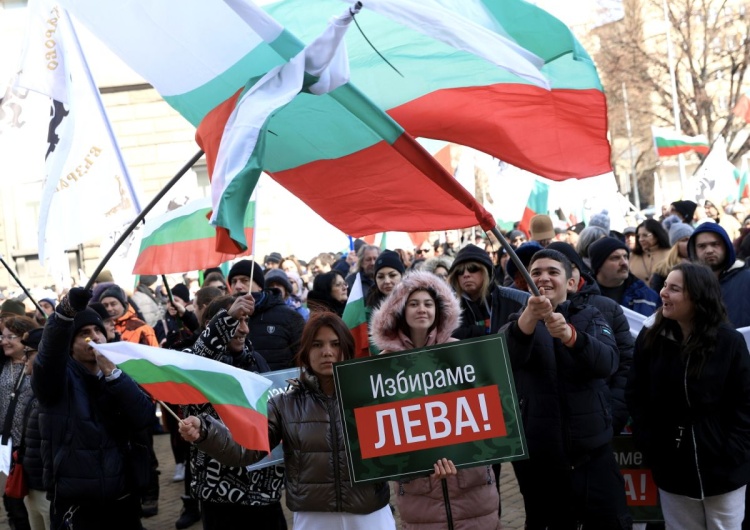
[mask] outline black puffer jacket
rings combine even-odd
[[[508,321],[510,316],[522,310],[530,295],[526,292],[511,288],[497,286],[493,283],[489,294],[484,301],[475,302],[464,296],[460,298],[462,312],[461,317],[461,325],[453,334],[453,338],[462,339],[482,336],[497,333]],[[489,323],[489,330],[486,324]]]
[[[39,426],[38,416],[39,412],[39,405],[37,399],[33,398],[27,403],[27,408],[24,412],[25,416],[25,428],[23,436],[23,446],[24,454],[23,461],[24,475],[27,480],[28,487],[33,490],[44,491],[43,476],[43,463],[41,455],[41,447],[42,441]]]
[[[133,468],[128,461],[128,448],[135,432],[145,429],[153,423],[154,404],[125,372],[111,382],[92,374],[69,355],[74,322],[63,320],[55,312],[47,321],[33,369],[32,387],[40,405],[39,418],[44,489],[50,494],[82,503],[116,499],[134,490],[134,486],[128,479]]]
[[[357,514],[369,514],[382,508],[388,504],[390,493],[387,483],[356,485],[351,483],[346,455],[343,426],[340,416],[340,407],[336,398],[327,396],[320,390],[317,379],[302,372],[300,379],[292,382],[293,388],[290,392],[274,396],[268,403],[269,444],[272,448],[283,439],[284,457],[286,472],[286,504],[291,511],[342,512]],[[247,450],[234,442],[224,425],[208,418],[208,437],[196,446],[212,455],[225,465],[244,466],[259,460],[265,453]]]
[[[293,309],[287,306],[278,289],[268,289],[258,293],[252,293],[255,300],[255,309],[253,314],[248,320],[249,332],[248,339],[252,344],[252,348],[263,356],[268,363],[271,370],[278,370],[292,367],[302,333],[305,322],[303,317]]]
[[[588,453],[609,443],[612,437],[612,417],[610,411],[610,391],[606,381],[617,369],[619,362],[617,349],[612,330],[597,309],[591,306],[576,306],[567,301],[559,305],[555,312],[561,313],[576,328],[577,338],[572,348],[565,347],[559,339],[553,339],[542,322],[538,322],[533,335],[527,336],[518,327],[516,314],[507,329],[508,346],[530,457],[557,467],[568,468],[586,461]]]
[[[693,498],[718,495],[732,491],[750,482],[750,356],[743,336],[726,324],[719,328],[714,352],[707,356],[700,378],[686,377],[687,361],[683,358],[677,330],[667,330],[657,337],[651,348],[646,349],[644,341],[647,327],[637,337],[633,368],[630,373],[627,391],[628,404],[632,415],[635,440],[651,468],[656,485],[668,492]]]
[[[283,466],[272,466],[249,472],[245,467],[226,467],[196,446],[191,444],[190,453],[191,478],[190,489],[194,497],[206,502],[248,505],[267,505],[280,500],[284,474]],[[256,372],[268,372],[268,365],[262,357],[248,348],[246,343],[244,350],[238,354],[233,354],[226,348],[240,322],[223,309],[217,313],[198,338],[193,346],[192,353],[231,365],[241,369]],[[205,416],[218,418],[218,414],[210,404],[186,406],[188,415]]]
[[[576,293],[569,295],[569,299],[574,306],[590,305],[596,307],[612,329],[619,354],[619,364],[614,374],[607,380],[611,394],[611,410],[613,418],[613,432],[618,435],[625,426],[629,417],[625,396],[628,373],[632,365],[634,345],[634,338],[630,331],[630,326],[621,306],[611,299],[601,295],[597,283],[589,274],[583,272],[582,276],[585,280],[584,286]]]

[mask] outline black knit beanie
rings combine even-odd
[[[590,272],[588,268],[584,263],[580,255],[575,250],[573,246],[567,243],[560,241],[551,242],[546,248],[555,250],[560,252],[567,257],[570,262],[581,272]]]
[[[490,277],[492,277],[494,267],[491,259],[487,252],[474,244],[469,244],[459,250],[451,266],[449,273],[451,273],[460,265],[467,262],[477,262],[484,266],[487,270]]]
[[[251,260],[244,259],[237,262],[231,268],[227,277],[227,283],[231,285],[233,277],[236,276],[241,275],[249,277],[252,275],[252,281],[256,283],[261,289],[265,289],[265,284],[263,270],[258,264]]]
[[[88,325],[96,325],[106,338],[106,332],[101,316],[93,309],[87,308],[82,311],[79,311],[74,318],[74,322],[73,326],[74,330],[73,335],[73,340],[79,331],[79,330]]]
[[[390,250],[383,250],[378,257],[375,263],[374,275],[381,269],[387,267],[393,268],[403,275],[405,271],[404,265],[398,253]]]
[[[594,275],[596,275],[603,264],[612,253],[617,250],[622,249],[626,250],[629,256],[630,251],[624,242],[612,237],[606,237],[596,241],[589,246],[588,252],[591,263],[591,269]]]
[[[114,285],[103,292],[99,300],[103,302],[104,298],[111,297],[116,298],[122,305],[125,311],[129,306],[126,294],[118,285]]]

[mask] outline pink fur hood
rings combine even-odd
[[[429,288],[436,292],[440,311],[440,316],[436,328],[429,334],[434,336],[434,341],[430,340],[428,344],[440,344],[450,341],[452,333],[459,327],[461,310],[459,301],[447,283],[432,273],[421,271],[412,271],[405,275],[402,280],[374,312],[371,319],[370,332],[372,341],[380,350],[393,351],[400,351],[405,349],[404,338],[398,327],[398,322],[404,313],[407,300],[414,290]]]

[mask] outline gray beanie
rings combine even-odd
[[[608,234],[610,231],[610,219],[608,214],[608,210],[604,209],[599,213],[591,216],[588,226],[597,226],[603,228]]]
[[[669,238],[670,246],[674,246],[679,240],[692,235],[694,231],[694,228],[687,224],[679,222],[672,224],[669,229]]]

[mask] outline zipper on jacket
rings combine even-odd
[[[692,437],[695,463],[699,487],[700,489],[700,499],[702,500],[705,498],[704,493],[701,474],[699,465],[697,443],[693,422],[691,421],[690,429]],[[687,381],[690,358],[690,354],[689,353],[686,363],[684,374],[684,389],[686,401],[689,409],[691,408],[691,404],[688,392],[688,386]]]

